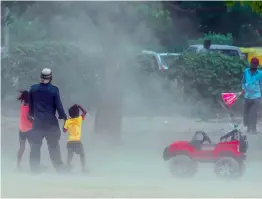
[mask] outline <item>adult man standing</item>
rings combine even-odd
[[[30,158],[30,167],[33,172],[40,172],[40,152],[42,144],[43,138],[46,138],[50,157],[53,165],[57,171],[61,171],[62,168],[64,168],[61,158],[59,142],[61,134],[58,121],[56,117],[56,111],[58,112],[59,118],[66,120],[66,115],[63,108],[60,98],[59,89],[55,86],[51,84],[52,78],[52,72],[50,68],[46,68],[42,70],[40,78],[40,83],[32,86],[31,87],[29,95],[29,117],[31,117],[33,121],[32,143],[31,147]]]
[[[244,95],[245,100],[244,107],[244,116],[243,120],[244,124],[247,128],[247,132],[250,133],[257,134],[257,130],[256,128],[258,116],[258,112],[259,110],[261,97],[262,79],[262,73],[259,69],[258,71],[259,60],[256,58],[252,58],[250,68],[245,69],[243,73],[242,84],[242,88]]]

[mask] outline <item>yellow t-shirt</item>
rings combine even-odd
[[[80,116],[76,118],[71,118],[67,120],[66,121],[64,125],[64,129],[66,129],[68,133],[69,137],[68,135],[68,141],[79,141],[81,140],[82,128],[82,124],[83,118],[84,117]]]

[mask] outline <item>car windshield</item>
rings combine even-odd
[[[237,50],[231,49],[210,49],[210,50],[215,52],[219,52],[225,55],[232,56],[239,56],[239,54]]]
[[[161,63],[166,66],[170,66],[178,57],[178,55],[160,55]]]

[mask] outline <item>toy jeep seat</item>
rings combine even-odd
[[[190,145],[192,145],[195,149],[200,150],[204,147],[205,148],[213,148],[213,146],[216,146],[212,144],[211,140],[207,135],[205,132],[201,131],[196,131],[196,132],[191,141],[190,140]]]

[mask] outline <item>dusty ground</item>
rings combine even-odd
[[[178,180],[171,177],[168,171],[167,166],[161,159],[162,152],[165,146],[174,140],[179,139],[187,139],[192,136],[195,130],[203,129],[212,137],[215,142],[221,133],[220,129],[224,128],[226,130],[229,128],[227,123],[204,123],[179,117],[165,118],[161,117],[149,118],[124,118],[122,145],[117,147],[108,147],[93,133],[93,123],[92,119],[85,123],[83,129],[85,149],[87,153],[90,173],[84,175],[79,172],[79,158],[75,157],[75,167],[73,173],[69,174],[57,174],[52,170],[45,143],[42,152],[42,163],[49,168],[47,172],[37,176],[32,176],[28,171],[28,149],[26,152],[23,162],[24,167],[23,172],[18,173],[15,168],[15,162],[17,146],[18,142],[17,138],[17,118],[10,117],[2,117],[2,197],[262,197],[261,182],[262,177],[261,148],[261,136],[249,136],[250,144],[249,158],[247,162],[247,169],[246,173],[240,181],[225,182],[216,178],[212,169],[212,165],[200,165],[199,171],[193,179],[187,180]],[[64,160],[66,156],[65,144],[67,136],[63,136],[61,142],[61,146],[63,153]]]

